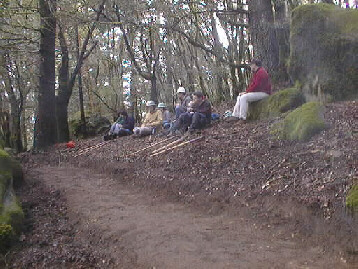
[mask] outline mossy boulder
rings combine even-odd
[[[264,99],[257,102],[254,102],[249,105],[249,112],[248,112],[250,120],[255,120],[273,117],[277,116],[288,111],[296,108],[300,106],[305,102],[305,98],[301,91],[296,88],[289,88],[287,89],[281,90],[275,93],[269,97]]]
[[[98,114],[93,114],[91,115],[86,117],[86,121],[87,133],[88,136],[94,136],[102,133],[110,128],[111,124],[109,120],[105,117],[102,116]],[[76,113],[73,118],[69,122],[70,131],[71,135],[75,136],[80,138],[85,136],[84,135],[82,125],[79,113]]]
[[[358,185],[353,185],[348,194],[346,198],[346,206],[354,211],[358,212]]]
[[[314,135],[325,129],[325,122],[323,116],[323,107],[319,103],[315,102],[309,102],[287,114],[283,121],[277,124],[273,127],[272,133],[278,135],[278,137],[282,139],[303,141],[307,141]]]
[[[9,241],[12,236],[18,234],[21,230],[23,222],[24,216],[21,206],[14,192],[13,187],[13,180],[15,177],[17,181],[22,180],[22,171],[21,166],[10,157],[4,150],[0,149],[0,250],[3,250],[4,247],[9,245],[8,239]]]
[[[291,78],[295,81],[299,81],[305,94],[312,99],[329,100],[343,100],[358,97],[358,9],[342,9],[335,5],[323,4],[312,4],[299,6],[293,10],[290,32],[290,54],[288,68]]]

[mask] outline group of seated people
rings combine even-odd
[[[177,93],[179,102],[175,105],[175,119],[172,115],[164,103],[159,103],[157,107],[155,101],[147,101],[146,104],[147,111],[141,125],[142,126],[134,127],[134,118],[128,115],[126,111],[119,111],[117,120],[112,125],[108,135],[104,137],[106,140],[117,137],[130,135],[139,136],[144,136],[153,134],[161,130],[167,130],[168,135],[183,134],[188,130],[191,134],[196,130],[204,127],[211,122],[211,105],[201,92],[195,92],[191,94],[187,94],[185,88],[179,87]]]
[[[118,118],[115,123],[111,126],[109,133],[105,138],[106,140],[120,136],[133,135],[139,137],[153,134],[162,129],[167,131],[168,135],[174,135],[178,134],[183,135],[186,131],[190,134],[194,133],[198,130],[203,128],[211,123],[212,115],[211,105],[208,99],[200,92],[187,93],[184,87],[179,87],[177,91],[178,102],[175,106],[175,117],[173,118],[165,103],[159,103],[157,108],[155,101],[146,101],[147,112],[143,121],[140,127],[134,127],[134,121],[133,117],[129,116],[125,110],[118,113]],[[266,71],[262,66],[260,60],[252,60],[250,65],[253,76],[249,85],[245,92],[239,93],[232,115],[227,121],[234,121],[238,120],[243,123],[246,121],[248,107],[248,103],[263,99],[271,94],[271,84],[270,79]]]

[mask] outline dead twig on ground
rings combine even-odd
[[[172,140],[172,139],[176,137],[171,137],[166,139],[165,139],[161,141],[155,143],[139,150],[130,154],[129,155],[129,156],[137,154],[141,152],[149,149],[153,147],[168,141]]]
[[[79,150],[73,157],[77,157],[92,150],[97,149],[113,141],[114,140],[112,140],[108,141],[102,142],[93,146],[88,147],[84,149]]]
[[[167,147],[164,149],[160,151],[154,152],[149,156],[152,157],[153,157],[167,152],[178,148],[186,145],[203,139],[204,137],[205,136],[201,136],[196,138],[195,138],[188,141],[184,141],[178,144],[171,147]]]
[[[185,139],[185,137],[182,137],[168,144],[157,149],[152,152],[151,151],[151,155],[166,149],[167,148],[179,143],[183,142]]]

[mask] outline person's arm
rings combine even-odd
[[[211,106],[209,101],[205,100],[201,105],[194,108],[194,111],[197,112],[205,114],[210,112],[211,110]]]
[[[246,93],[253,92],[257,92],[263,78],[263,72],[260,72],[260,70],[258,70],[257,73],[255,73],[252,81],[246,91]]]

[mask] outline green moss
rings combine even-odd
[[[19,201],[14,197],[13,197],[12,201],[3,208],[2,213],[0,217],[0,224],[8,224],[12,226],[14,230],[14,232],[18,234],[21,230],[23,225],[24,215],[22,208]]]
[[[5,224],[0,224],[0,252],[3,253],[7,251],[7,250],[10,246],[14,235],[13,230],[11,225]]]
[[[317,95],[321,97],[330,96],[335,100],[342,100],[358,97],[358,34],[358,10],[354,9],[343,9],[334,5],[324,4],[313,4],[311,5],[302,5],[293,10],[292,17],[290,39],[290,49],[289,72],[293,80],[299,80],[303,85],[306,92],[313,95]],[[320,84],[320,90],[317,89]]]
[[[358,211],[358,185],[353,185],[348,194],[346,200],[346,206],[351,209],[355,211]]]
[[[11,183],[11,171],[0,171],[0,203],[2,203],[4,198],[5,193]]]
[[[9,157],[8,153],[2,149],[0,149],[0,157]]]
[[[274,125],[271,133],[278,135],[279,138],[291,140],[306,141],[310,139],[314,135],[320,132],[325,128],[325,124],[322,113],[322,107],[319,103],[315,102],[309,102],[289,113],[281,123]]]
[[[274,117],[293,109],[297,108],[305,102],[305,99],[302,93],[296,88],[289,88],[287,89],[281,90],[277,92],[269,97],[260,101],[251,103],[249,106],[249,119],[254,120],[266,118]]]

